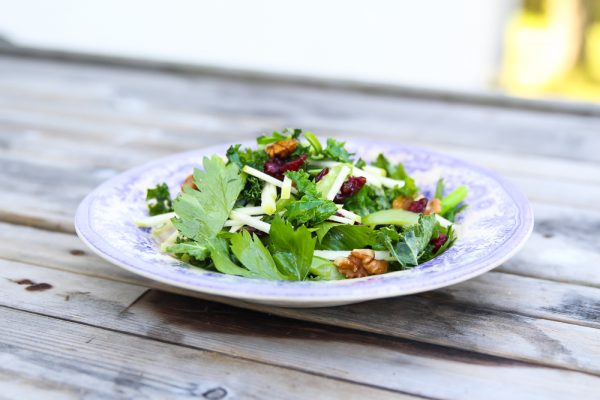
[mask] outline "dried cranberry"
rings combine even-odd
[[[314,180],[315,182],[319,182],[323,177],[329,173],[329,168],[325,167],[315,176]]]
[[[334,199],[334,202],[340,203],[353,196],[365,185],[367,181],[365,177],[349,177],[343,184],[340,190],[336,195]]]
[[[409,206],[407,210],[413,212],[418,213],[422,213],[424,212],[426,208],[428,203],[428,199],[426,198],[422,198],[420,199],[412,202]]]
[[[433,251],[433,253],[436,253],[445,243],[448,237],[445,233],[440,233],[438,237],[433,239],[431,239],[430,243],[434,246]]]
[[[302,155],[296,159],[288,162],[287,163],[279,158],[275,157],[268,160],[265,164],[263,170],[265,173],[278,179],[283,180],[284,176],[284,172],[289,171],[295,171],[299,170],[306,160],[308,156],[306,155]]]
[[[274,177],[278,177],[281,173],[281,168],[284,163],[284,161],[278,158],[274,157],[267,160],[265,164],[264,163],[263,171],[267,174]]]

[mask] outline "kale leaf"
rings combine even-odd
[[[155,187],[147,189],[146,200],[148,205],[149,215],[153,216],[166,213],[173,211],[171,197],[169,189],[166,183],[161,183]]]
[[[323,151],[325,158],[330,160],[337,161],[345,163],[352,163],[352,156],[355,154],[348,152],[345,148],[345,142],[341,142],[336,140],[332,138],[328,138],[326,147]]]
[[[316,184],[310,180],[310,175],[302,170],[297,171],[289,171],[285,173],[296,185],[297,190],[301,196],[300,199],[289,202],[286,206],[286,210],[284,215],[285,219],[295,225],[306,224],[312,226],[320,223],[324,221],[329,217],[337,213],[337,207],[334,202],[323,198],[316,188]]]
[[[391,200],[384,189],[370,185],[365,185],[359,190],[357,194],[351,197],[344,202],[344,208],[357,214],[364,216],[373,212],[390,208],[391,204]]]
[[[214,156],[211,158],[205,157],[203,161],[204,170],[194,169],[194,176],[195,182],[199,190],[187,188],[175,199],[173,206],[177,216],[173,223],[182,235],[202,243],[206,240],[214,237],[220,232],[244,186],[243,180],[236,165],[231,163],[226,165],[220,157]]]
[[[382,228],[379,232],[378,237],[380,241],[384,243],[387,248],[400,264],[403,267],[411,267],[419,264],[419,259],[423,256],[432,237],[435,227],[437,223],[434,215],[422,215],[419,220],[419,224],[406,228],[402,234],[400,234],[392,228]]]

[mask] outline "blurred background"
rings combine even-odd
[[[504,94],[521,97],[600,101],[600,0],[431,0],[423,1],[387,0],[353,1],[342,0],[290,2],[271,0],[246,1],[156,0],[17,0],[0,0],[0,45],[44,49],[284,75],[466,92]]]

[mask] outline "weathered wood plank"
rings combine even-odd
[[[421,295],[425,298],[431,298],[437,301],[466,305],[473,307],[504,311],[527,316],[571,323],[600,328],[600,289],[529,278],[505,273],[491,272],[463,283]],[[69,234],[41,230],[20,226],[0,223],[0,258],[16,261],[25,262],[57,269],[156,288],[166,288],[157,283],[130,273],[108,263],[88,251],[77,238]]]
[[[600,374],[600,350],[593,343],[600,339],[600,330],[581,326],[534,318],[516,314],[474,307],[459,303],[452,303],[442,300],[417,296],[409,296],[393,299],[382,300],[348,306],[325,309],[305,309],[295,310],[249,304],[229,299],[218,299],[224,303],[283,316],[377,333],[493,355]],[[32,279],[18,275],[19,271],[4,271],[5,277],[10,280]],[[51,270],[38,271],[42,274],[58,273]],[[194,294],[201,298],[215,299],[215,297]],[[18,307],[25,307],[27,302],[24,298]],[[42,307],[49,307],[46,301]],[[67,316],[70,310],[63,310]],[[19,301],[17,297],[10,301]],[[69,279],[77,279],[75,275]]]
[[[597,239],[600,228],[600,221],[599,214],[585,209],[576,210],[564,207],[534,204],[535,224],[533,234],[522,250],[497,269],[501,271],[521,275],[591,286],[600,287],[600,245]]]
[[[540,154],[574,159],[600,161],[596,150],[600,139],[594,134],[599,118],[591,116],[575,116],[455,103],[443,100],[417,99],[395,96],[368,95],[340,89],[323,90],[319,88],[280,83],[260,83],[198,75],[179,75],[160,72],[139,71],[123,68],[97,67],[75,63],[43,62],[2,56],[0,84],[14,87],[15,82],[25,81],[29,93],[48,93],[53,95],[60,90],[62,94],[88,92],[105,102],[116,97],[140,99],[150,108],[171,108],[181,110],[204,110],[217,113],[239,115],[258,115],[282,120],[287,124],[310,127],[319,131],[331,131],[351,133],[377,132],[383,136],[397,138],[424,137],[440,143],[504,150],[521,154]],[[20,91],[25,85],[18,85]]]
[[[352,398],[415,398],[410,396],[375,389],[263,364],[246,361],[223,355],[164,343],[0,307],[0,318],[4,322],[0,326],[0,381],[4,393],[14,398],[58,397],[63,398],[132,398],[140,396],[181,399],[196,398],[279,398],[283,399],[330,398],[340,396]]]
[[[5,155],[37,160],[41,158],[55,164],[69,166],[108,167],[122,170],[173,152],[187,150],[226,141],[234,142],[251,138],[252,134],[268,127],[264,120],[248,121],[237,121],[233,118],[199,113],[177,113],[172,119],[180,118],[184,123],[199,119],[196,129],[148,125],[145,118],[153,118],[156,112],[146,111],[134,121],[125,120],[115,111],[93,121],[84,120],[78,123],[82,116],[75,112],[71,115],[58,118],[43,111],[24,113],[14,109],[3,111],[0,107],[0,140]],[[525,158],[509,154],[478,149],[466,150],[462,147],[445,145],[426,141],[421,138],[410,138],[402,143],[427,147],[453,155],[515,177],[540,176],[571,181],[600,183],[600,165],[575,161],[532,156]],[[169,110],[161,110],[161,115],[174,113]],[[37,150],[42,147],[48,150],[41,153]],[[279,126],[274,124],[271,128]]]
[[[366,384],[428,397],[464,398],[467,394],[489,398],[559,398],[569,393],[576,393],[584,396],[600,389],[600,378],[580,373],[549,368],[408,341],[308,323],[291,321],[195,299],[152,291],[130,307],[118,293],[131,290],[132,285],[79,276],[67,277],[68,273],[9,262],[9,270],[0,267],[0,272],[5,279],[0,279],[0,305],[58,317],[200,349],[204,349]],[[40,281],[56,283],[54,288],[37,292],[30,292],[14,282],[17,277],[27,276]]]

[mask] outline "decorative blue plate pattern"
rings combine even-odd
[[[406,146],[388,142],[351,140],[347,146],[368,162],[382,152],[394,162],[402,161],[427,197],[433,192],[438,178],[443,177],[448,191],[460,185],[467,185],[470,191],[466,202],[469,206],[457,219],[458,240],[450,249],[440,256],[413,269],[364,278],[338,281],[306,282],[272,281],[231,276],[203,270],[184,263],[159,251],[159,247],[148,232],[135,226],[132,221],[147,215],[145,200],[146,189],[161,182],[167,182],[172,193],[177,193],[181,183],[195,167],[199,167],[203,156],[224,154],[229,145],[222,145],[179,154],[158,160],[128,171],[109,180],[97,188],[84,199],[77,210],[75,224],[78,235],[92,250],[105,259],[132,272],[160,282],[194,291],[279,306],[310,307],[338,305],[427,291],[457,283],[481,274],[501,264],[518,251],[528,238],[533,228],[533,213],[525,196],[511,184],[492,172],[448,156],[420,148]]]

